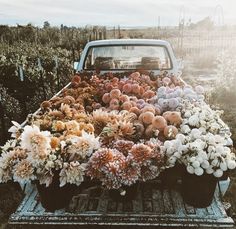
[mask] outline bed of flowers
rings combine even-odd
[[[72,78],[71,84],[51,99],[42,103],[40,111],[28,116],[26,123],[22,126],[14,122],[10,129],[13,139],[7,142],[1,151],[0,162],[0,182],[6,182],[12,180],[19,182],[36,182],[39,190],[41,186],[48,188],[57,185],[58,189],[68,187],[65,191],[72,190],[71,186],[80,186],[89,179],[99,181],[104,188],[111,190],[117,190],[121,196],[127,195],[127,188],[139,183],[154,179],[167,170],[181,164],[185,173],[199,178],[206,175],[214,179],[222,177],[229,170],[235,169],[236,165],[235,155],[231,150],[232,142],[228,126],[220,118],[221,111],[212,110],[204,101],[204,88],[200,86],[193,88],[177,77],[164,72],[160,75],[144,72],[134,72],[132,73],[108,73],[101,75],[93,73],[80,73]],[[52,192],[55,194],[55,187]]]

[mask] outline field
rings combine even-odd
[[[182,58],[184,62],[183,79],[192,85],[202,84],[206,89],[207,99],[209,103],[225,111],[223,117],[224,121],[230,126],[234,143],[236,143],[236,95],[234,87],[236,83],[236,58],[234,54],[236,50],[236,43],[232,41],[236,40],[236,28],[213,28],[209,31],[204,28],[166,28],[128,29],[114,28],[109,30],[103,27],[73,28],[64,27],[58,28],[51,27],[47,25],[42,29],[29,25],[24,27],[17,27],[11,28],[0,26],[0,124],[0,144],[3,144],[9,137],[7,130],[11,125],[11,120],[21,122],[26,118],[27,114],[34,112],[39,106],[40,102],[52,96],[61,88],[69,82],[71,74],[73,73],[72,64],[74,60],[78,59],[83,48],[87,41],[96,39],[129,37],[136,38],[159,38],[167,40],[171,42],[178,58]],[[5,184],[0,186],[0,224],[0,228],[4,228],[10,213],[13,212],[22,197],[21,189],[15,184]],[[236,220],[236,173],[234,172],[231,177],[231,185],[229,190],[224,199],[232,204],[231,213],[232,217]]]

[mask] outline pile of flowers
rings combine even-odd
[[[138,180],[144,181],[156,178],[159,174],[161,170],[164,165],[164,155],[160,154],[158,142],[152,141],[148,141],[144,143],[140,143],[134,144],[134,142],[126,140],[115,140],[110,146],[110,148],[102,148],[98,150],[93,154],[88,163],[87,171],[87,175],[93,178],[101,180],[103,185],[110,189],[118,189],[124,186],[129,186],[136,183]]]
[[[6,182],[12,179],[19,182],[26,182],[37,180],[42,184],[50,185],[55,174],[59,172],[60,187],[68,183],[80,185],[86,176],[101,181],[103,186],[109,189],[118,189],[123,186],[128,186],[140,181],[145,181],[156,178],[163,170],[173,166],[178,162],[185,165],[189,173],[201,175],[205,172],[218,177],[222,176],[224,171],[236,168],[235,156],[229,147],[232,143],[228,128],[220,118],[220,113],[211,109],[204,101],[204,89],[200,86],[193,88],[186,84],[177,77],[164,72],[160,75],[147,74],[146,72],[126,73],[97,75],[93,73],[81,73],[73,77],[70,86],[63,89],[61,93],[49,100],[42,103],[40,111],[28,117],[24,127],[14,122],[14,126],[10,130],[14,139],[6,143],[2,150],[0,158],[0,182]]]
[[[204,174],[212,174],[218,178],[222,176],[228,170],[236,169],[236,159],[235,154],[231,151],[232,141],[230,137],[231,134],[228,127],[220,118],[221,112],[212,110],[205,102],[201,101],[194,104],[190,103],[185,103],[185,109],[183,112],[183,121],[180,127],[180,132],[176,137],[176,139],[170,141],[166,141],[162,147],[162,150],[168,158],[168,162],[172,167],[178,161],[186,166],[187,170],[190,174],[194,174],[200,176]]]
[[[85,163],[94,151],[100,147],[99,139],[95,137],[93,133],[89,133],[83,130],[77,121],[69,121],[64,123],[65,127],[64,131],[65,135],[59,135],[58,132],[52,133],[48,131],[40,131],[39,127],[33,124],[31,126],[27,125],[23,128],[17,130],[22,132],[20,136],[14,140],[9,142],[3,147],[0,162],[0,182],[6,182],[12,179],[22,183],[38,180],[40,184],[45,184],[49,186],[56,171],[59,171],[60,181],[60,186],[63,186],[67,183],[79,185],[84,179],[86,163]],[[80,135],[73,134],[74,131],[81,131]]]

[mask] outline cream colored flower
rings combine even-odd
[[[34,174],[34,169],[32,165],[27,159],[21,161],[14,166],[13,175],[14,173],[13,177],[14,181],[20,182],[21,183],[28,182],[35,179],[36,178]]]
[[[21,136],[21,144],[22,148],[28,150],[33,158],[45,159],[45,158],[48,154],[50,147],[51,149],[50,143],[51,139],[50,138],[50,132],[46,131],[40,131],[40,130],[37,126],[33,125],[34,126],[26,126],[25,125],[24,130]]]
[[[52,127],[52,129],[55,131],[59,131],[57,132],[63,131],[66,127],[65,123],[59,120],[55,121],[54,120]]]
[[[72,159],[77,155],[78,155],[82,158],[84,158],[87,156],[91,156],[92,153],[100,147],[99,137],[95,138],[94,134],[90,134],[82,130],[82,134],[81,137],[74,136],[74,137],[70,139],[71,143],[72,143],[67,149],[67,153],[70,154],[71,154],[71,159]]]
[[[81,134],[80,125],[77,121],[73,120],[71,121],[69,121],[65,123],[66,127],[66,135],[73,135],[80,136]]]
[[[76,162],[64,163],[63,167],[60,173],[60,187],[61,187],[68,183],[72,184],[76,184],[78,186],[83,182],[85,173],[85,164],[80,164],[77,160]]]

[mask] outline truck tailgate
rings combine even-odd
[[[211,205],[206,208],[194,208],[184,203],[179,191],[178,185],[173,189],[163,189],[158,182],[148,182],[140,185],[137,196],[134,200],[123,202],[116,202],[110,199],[107,191],[103,190],[98,186],[92,187],[73,197],[68,209],[63,209],[53,212],[55,213],[46,212],[39,202],[37,190],[33,186],[28,187],[27,194],[18,208],[15,213],[11,215],[9,223],[17,226],[28,225],[31,229],[33,225],[53,225],[72,226],[80,225],[80,228],[96,225],[123,226],[135,226],[150,227],[154,226],[167,227],[209,227],[211,228],[234,227],[234,221],[226,213],[222,203],[216,190],[214,199]]]

